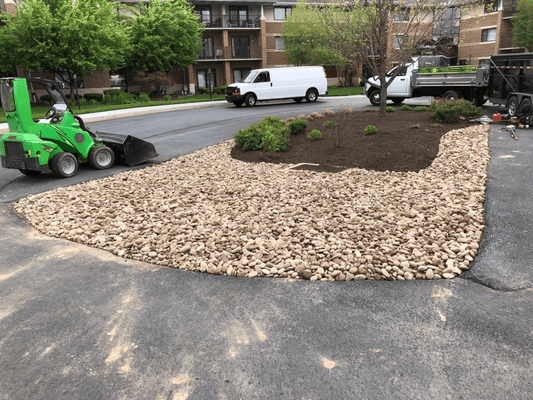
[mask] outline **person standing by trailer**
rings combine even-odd
[[[295,67],[271,68],[252,70],[245,77],[242,82],[233,83],[228,86],[225,97],[229,103],[233,103],[237,108],[244,104],[248,107],[253,107],[259,101],[290,99],[300,103],[304,98],[308,102],[315,102],[319,95],[324,95],[328,93],[327,88],[327,80],[324,68],[320,66],[310,66],[306,67]]]

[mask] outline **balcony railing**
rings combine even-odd
[[[250,58],[250,46],[233,46],[232,49],[232,58],[235,59],[245,59]]]
[[[516,0],[504,0],[502,10],[503,8],[503,13],[502,18],[511,17],[516,13],[516,11],[518,5],[518,1]]]
[[[247,29],[260,28],[260,15],[248,15],[246,18],[242,17],[236,18],[232,18],[227,15],[214,15],[211,22],[206,21],[202,21],[206,29],[236,28]]]
[[[511,48],[515,47],[517,46],[513,43],[512,38],[511,36],[502,36],[500,39],[500,46],[499,44],[500,49]]]

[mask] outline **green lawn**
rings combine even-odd
[[[225,99],[224,95],[218,94],[213,94],[211,99],[208,95],[203,95],[185,96],[181,97],[177,100],[167,102],[161,101],[155,101],[144,103],[137,103],[117,105],[106,104],[86,105],[82,105],[80,110],[76,105],[72,107],[75,114],[83,115],[81,114],[93,113],[116,110],[132,108],[157,106],[160,105],[181,104],[188,103],[223,100]],[[343,87],[332,86],[328,88],[328,96],[339,96],[358,95],[363,94],[363,87],[359,86]],[[32,115],[34,119],[39,119],[44,118],[45,113],[49,110],[50,107],[46,106],[44,107],[32,107]],[[4,123],[7,122],[4,112],[0,108],[0,123]]]

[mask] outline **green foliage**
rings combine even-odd
[[[411,129],[415,129],[420,128],[420,125],[419,124],[415,124],[410,126]]]
[[[241,130],[234,136],[234,140],[241,145],[245,151],[259,150],[263,149],[268,152],[286,151],[288,149],[290,142],[290,132],[288,126],[286,126],[280,118],[268,116],[261,121],[253,124],[249,127]]]
[[[214,92],[218,94],[225,94],[227,89],[227,85],[222,85],[214,88]]]
[[[122,93],[124,93],[124,91],[120,89],[109,89],[107,90],[103,90],[103,92],[104,96],[108,96],[108,95],[112,96],[114,95],[118,95]]]
[[[407,105],[403,105],[399,108],[402,110],[406,111],[411,110],[411,107]]]
[[[418,106],[413,109],[416,111],[428,111],[429,109],[428,107],[424,106]]]
[[[430,130],[426,128],[424,131],[428,133],[429,131],[430,133]]]
[[[389,106],[390,107],[386,107],[386,112],[394,112],[395,110],[394,108]]]
[[[172,99],[173,98],[169,95],[164,95],[162,99],[165,102],[170,102]]]
[[[333,86],[329,86],[328,88],[328,92],[327,96],[343,96],[358,95],[362,95],[364,92],[364,88],[360,86],[347,86],[343,87]]]
[[[80,106],[87,105],[88,101],[84,98],[80,98],[79,101]]]
[[[200,94],[204,94],[205,95],[209,94],[209,90],[210,89],[206,88],[199,87],[197,88]]]
[[[48,103],[52,102],[52,97],[49,95],[48,94],[40,96],[40,100],[44,103]]]
[[[364,132],[365,135],[370,135],[376,133],[378,131],[376,126],[371,125],[367,125],[369,126],[365,127]]]
[[[307,138],[311,140],[318,140],[322,138],[322,134],[319,130],[315,129],[314,129],[307,134]]]
[[[339,124],[335,121],[325,121],[323,124],[323,126],[327,128],[330,127],[336,126]]]
[[[364,108],[364,112],[370,112],[374,110],[370,108],[366,108],[365,110]]]
[[[1,30],[0,37],[4,51],[0,51],[0,69],[5,70],[14,59],[17,65],[25,70],[44,68],[51,71],[67,71],[71,73],[69,81],[73,92],[74,73],[78,75],[89,74],[96,70],[102,72],[107,69],[116,69],[123,61],[128,45],[128,38],[122,15],[116,11],[120,4],[107,0],[27,0],[17,6],[16,15],[2,14],[2,20],[6,25]]]
[[[138,97],[139,102],[143,103],[150,102],[151,100],[148,94],[144,93],[141,93]]]
[[[306,120],[301,118],[297,118],[287,124],[288,128],[289,128],[290,134],[298,134],[304,131],[307,126],[309,125],[309,121]]]
[[[116,91],[111,89],[105,96],[103,100],[103,104],[130,104],[134,103],[138,101],[137,96],[131,94],[120,90]]]
[[[98,103],[98,101],[94,99],[90,99],[89,101],[89,105],[97,105]]]
[[[103,100],[103,94],[97,93],[86,93],[85,95],[84,93],[84,98],[90,101],[90,100],[101,101]]]
[[[460,99],[452,100],[440,99],[432,102],[431,109],[434,113],[434,116],[438,122],[452,123],[459,120],[460,116],[467,117],[476,115],[481,113],[481,108],[475,106],[465,99]]]
[[[433,126],[436,127],[442,127],[442,125],[437,123],[434,123]]]
[[[185,67],[195,62],[198,54],[202,51],[201,36],[204,26],[198,22],[199,18],[191,4],[185,0],[166,1],[152,0],[147,4],[135,3],[135,9],[129,9],[134,16],[129,22],[130,48],[125,64],[136,70],[141,70],[146,72],[165,71],[178,67]]]
[[[519,0],[517,10],[512,20],[512,26],[513,42],[517,44],[519,47],[523,47],[531,52],[533,49],[533,0]]]

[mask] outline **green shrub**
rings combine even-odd
[[[44,103],[46,102],[48,103],[52,102],[52,97],[50,95],[46,94],[47,95],[40,96],[40,101]]]
[[[126,92],[119,90],[114,89],[113,92],[109,91],[105,96],[103,102],[105,104],[131,104],[137,102],[138,100],[136,96]]]
[[[125,93],[123,90],[119,89],[109,89],[107,90],[103,90],[104,97],[110,95],[117,95],[121,93]]]
[[[389,106],[390,107],[386,107],[386,112],[394,112],[395,110],[394,108]]]
[[[408,111],[406,110],[411,110],[411,107],[407,105],[402,105],[400,109],[403,110]]]
[[[430,130],[426,128],[424,131],[426,132],[430,132]]]
[[[333,121],[325,121],[323,124],[323,126],[327,128],[330,127],[337,126],[338,124],[337,122]]]
[[[234,136],[234,140],[239,143],[240,143],[244,151],[258,150],[263,149],[268,152],[286,151],[288,149],[290,142],[290,129],[280,118],[276,117],[268,116],[261,121],[253,124],[249,127],[241,130]]]
[[[214,92],[218,94],[225,94],[227,89],[227,85],[223,85],[214,88]]]
[[[136,91],[132,91],[129,93],[137,97],[138,98],[141,93],[141,91],[139,90],[134,90]]]
[[[207,88],[198,88],[199,93],[202,94],[209,94],[209,89]]]
[[[317,140],[322,138],[322,134],[319,130],[315,129],[314,129],[307,134],[307,138],[311,140]]]
[[[433,126],[436,127],[440,127],[443,125],[436,123],[434,123]]]
[[[365,135],[370,135],[376,133],[378,131],[376,126],[371,125],[367,125],[369,126],[365,127],[364,132]]]
[[[103,99],[103,94],[99,93],[85,93],[83,97],[89,101],[94,99],[96,101],[102,101]]]
[[[172,99],[173,98],[169,95],[164,95],[162,99],[165,102],[170,102]]]
[[[410,126],[411,129],[415,129],[420,128],[420,125],[419,124],[415,124]]]
[[[309,125],[309,121],[301,118],[296,118],[287,124],[288,128],[289,128],[290,134],[298,134],[304,131],[307,126]]]
[[[442,99],[432,102],[431,110],[434,111],[434,116],[438,122],[452,123],[458,120],[461,116],[466,117],[473,116],[481,113],[481,108],[475,106],[465,99],[461,99],[451,100]]]
[[[94,105],[98,104],[98,101],[95,99],[90,99],[88,102],[89,105]]]
[[[84,98],[80,98],[79,101],[80,105],[85,105],[89,102]]]
[[[141,93],[138,97],[139,102],[146,103],[146,102],[150,102],[151,100],[148,94],[144,93]]]
[[[369,112],[373,110],[371,108],[367,108],[363,110],[365,111],[363,112]]]
[[[429,109],[428,107],[424,106],[418,106],[413,109],[416,111],[428,111]]]

